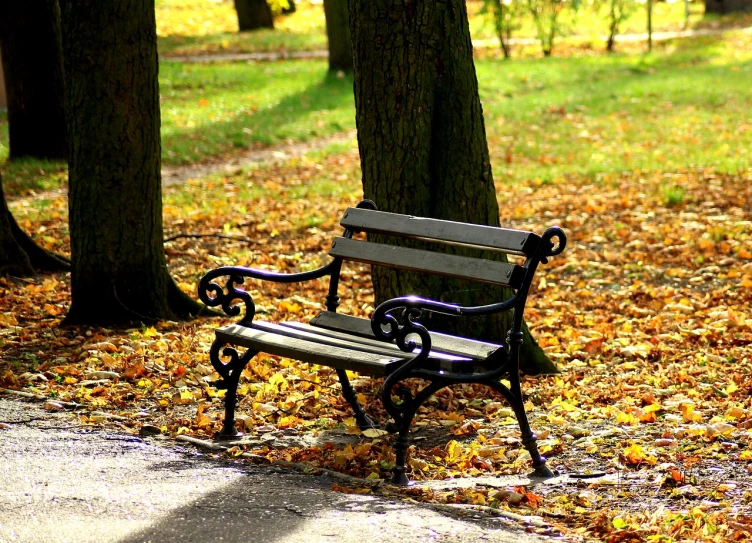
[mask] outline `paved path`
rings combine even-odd
[[[488,542],[511,543],[540,543],[553,540],[507,527],[492,519],[468,521],[444,515],[429,508],[369,495],[344,494],[330,491],[333,480],[325,476],[306,475],[271,466],[259,467],[223,463],[175,446],[173,441],[161,445],[136,437],[78,426],[70,413],[49,414],[36,405],[0,398],[0,543],[211,543],[297,543],[302,542],[371,543],[395,541],[465,543]]]

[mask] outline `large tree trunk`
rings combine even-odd
[[[64,84],[61,37],[60,16],[57,0],[46,0],[35,2],[9,0],[0,3],[0,47],[7,96],[10,146],[10,158],[31,157],[53,159],[65,159],[67,155],[64,103]]]
[[[752,0],[705,0],[705,13],[725,14],[739,12],[752,12]]]
[[[332,71],[345,71],[350,72],[353,68],[353,59],[352,44],[350,33],[347,0],[324,0],[324,8],[328,41],[329,63],[329,69]]]
[[[261,28],[266,28],[273,29],[274,27],[271,9],[266,0],[234,0],[234,3],[238,18],[239,27],[239,31],[243,32],[255,30]]]
[[[464,0],[448,0],[444,2],[404,2],[400,0],[350,0],[350,17],[354,48],[354,80],[357,128],[365,197],[374,200],[381,210],[495,226],[499,226],[499,211],[493,182]],[[377,303],[398,295],[412,293],[465,305],[481,305],[507,298],[511,293],[506,289],[375,267],[373,277]],[[429,318],[428,327],[503,343],[511,323],[511,315],[503,314],[487,319]],[[545,356],[526,330],[522,364],[527,373],[555,372],[556,368]],[[467,254],[467,249],[455,248],[456,254]]]
[[[143,322],[184,316],[198,306],[191,306],[168,275],[163,247],[162,209],[160,167],[160,118],[154,0],[80,0],[64,3],[63,16],[70,155],[69,164],[69,215],[72,257],[72,303],[66,322],[93,324]]]
[[[26,234],[20,228],[10,212],[7,205],[2,187],[2,180],[0,177],[0,275],[10,275],[23,277],[35,275],[35,269],[46,271],[61,271],[70,269],[69,262],[63,257],[58,256],[40,247]]]

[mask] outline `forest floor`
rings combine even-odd
[[[417,417],[409,459],[414,488],[396,490],[383,482],[393,461],[390,436],[363,435],[356,427],[330,369],[264,356],[257,357],[242,375],[240,411],[247,440],[211,454],[241,462],[284,462],[353,476],[334,488],[342,492],[396,496],[437,506],[473,507],[474,514],[520,513],[531,531],[562,534],[566,540],[678,542],[752,540],[752,312],[752,172],[748,159],[752,143],[751,40],[739,33],[669,42],[651,56],[578,54],[562,59],[503,61],[488,58],[477,65],[503,225],[538,231],[559,223],[571,240],[565,253],[540,270],[526,316],[535,336],[563,373],[553,377],[526,378],[522,387],[541,448],[562,477],[548,485],[534,484],[523,476],[531,469],[510,409],[482,388],[466,386],[440,392]],[[351,79],[324,78],[324,63],[294,61],[259,65],[169,65],[162,70],[165,247],[171,272],[183,289],[193,295],[201,275],[215,266],[233,263],[287,271],[307,269],[323,264],[343,210],[361,199],[359,158],[353,133]],[[71,408],[79,423],[129,432],[208,440],[220,426],[223,394],[208,384],[217,377],[207,359],[214,329],[230,319],[165,322],[119,330],[60,325],[70,303],[70,275],[56,274],[30,279],[0,278],[0,386],[41,396],[50,412]],[[13,215],[42,245],[69,253],[64,166],[51,164],[2,165]],[[299,288],[248,283],[261,317],[271,320],[308,319],[321,309],[327,285],[316,281]],[[367,317],[374,308],[368,268],[355,266],[345,270],[342,312]],[[370,413],[382,422],[387,418],[378,401],[378,381],[355,378],[354,383]]]
[[[506,224],[537,231],[558,222],[572,240],[567,252],[542,270],[527,315],[534,334],[563,372],[558,376],[525,379],[527,405],[543,451],[559,472],[589,477],[560,484],[498,488],[492,475],[524,474],[530,469],[511,411],[482,388],[466,386],[440,392],[418,416],[410,459],[411,477],[419,482],[457,480],[459,485],[420,484],[410,489],[392,489],[382,483],[393,460],[390,436],[362,436],[340,396],[332,370],[263,355],[252,361],[240,382],[240,417],[249,438],[220,454],[250,462],[284,461],[339,471],[362,479],[340,487],[344,492],[401,493],[412,500],[524,512],[544,519],[530,529],[618,541],[728,540],[749,538],[752,492],[748,483],[752,458],[751,315],[752,258],[751,175],[690,171],[671,174],[671,184],[682,191],[666,195],[666,173],[633,173],[597,183],[575,179],[557,185],[532,182],[500,188]],[[2,279],[1,385],[46,396],[48,410],[64,409],[63,401],[80,404],[76,415],[83,424],[112,427],[137,434],[146,426],[166,435],[208,439],[220,428],[221,394],[208,384],[217,377],[207,359],[213,329],[227,319],[164,323],[125,330],[60,327],[69,302],[69,276],[60,274],[30,280]],[[345,154],[301,157],[255,169],[165,188],[165,216],[168,258],[173,275],[189,293],[204,270],[232,262],[284,270],[307,269],[325,261],[328,242],[338,232],[337,217],[360,198],[358,187],[348,180],[359,166],[355,150]],[[272,320],[307,319],[320,309],[326,285],[315,281],[301,290],[285,286],[249,285],[261,316]],[[342,272],[350,294],[343,299],[343,312],[366,317],[373,308],[368,269],[357,267]],[[63,195],[47,202],[48,218],[34,222],[43,239],[63,237],[65,199]],[[377,399],[378,381],[356,378],[355,385],[372,414],[383,423],[387,419]],[[333,170],[343,177],[334,185],[328,176]],[[189,232],[207,237],[178,237]]]

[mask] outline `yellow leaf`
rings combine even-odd
[[[643,462],[652,465],[656,464],[657,459],[647,454],[643,448],[639,444],[634,444],[623,451],[624,456],[628,464],[635,465],[643,463]]]
[[[635,425],[637,422],[637,418],[630,414],[621,411],[617,411],[616,416],[616,420],[617,424],[624,425],[626,424],[631,425]]]
[[[143,337],[148,337],[146,338],[153,337],[157,337],[160,335],[156,330],[154,327],[147,327],[142,334]]]
[[[731,394],[739,389],[739,388],[732,380],[728,385],[725,390],[727,394]]]
[[[446,450],[448,454],[449,460],[456,460],[461,456],[461,452],[462,448],[459,442],[455,441],[456,440],[451,440],[446,446]]]
[[[375,438],[383,436],[389,433],[384,430],[373,428],[368,428],[362,432],[362,435],[369,438]]]

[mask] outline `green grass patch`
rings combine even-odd
[[[752,34],[736,31],[723,35],[662,42],[653,55],[594,55],[566,58],[502,60],[484,59],[476,62],[490,151],[497,180],[502,183],[530,179],[551,183],[569,176],[587,176],[597,180],[619,172],[645,170],[670,172],[700,167],[731,173],[748,168],[752,142]],[[261,148],[279,143],[304,141],[355,129],[352,78],[328,76],[325,61],[286,61],[275,63],[246,64],[230,63],[198,65],[167,63],[161,69],[163,160],[166,164],[183,164],[235,154],[250,147]],[[45,190],[60,183],[62,167],[58,164],[24,162],[3,167],[7,191]],[[7,158],[7,123],[0,115],[0,158]],[[352,143],[336,144],[316,152],[323,156],[349,149]]]
[[[308,61],[286,61],[281,63],[189,65],[171,63],[163,65],[161,72],[163,159],[167,163],[175,164],[192,162],[256,145],[269,145],[289,140],[302,141],[333,134],[355,127],[351,76],[338,77],[328,74],[325,63]]]
[[[156,0],[156,10],[159,54],[163,56],[242,53],[255,52],[312,50],[326,49],[327,43],[323,6],[304,1],[298,2],[296,12],[290,15],[275,17],[275,30],[260,29],[255,31],[239,33],[236,13],[231,2],[211,0]]]
[[[2,173],[2,187],[8,195],[28,195],[58,189],[67,182],[67,163],[59,161],[53,161],[33,159],[25,159],[13,161],[6,161],[0,165],[0,173]],[[0,153],[3,159],[7,158],[7,126],[0,126],[0,131],[5,137],[0,139]],[[0,125],[6,124],[4,119],[0,121]]]
[[[748,157],[752,147],[752,89],[748,83],[752,74],[752,50],[748,37],[733,32],[726,37],[698,38],[666,43],[663,51],[647,56],[606,55],[583,58],[477,62],[477,67],[491,153],[497,179],[511,182],[521,179],[553,180],[571,175],[599,176],[615,172],[638,170],[674,171],[689,168],[709,168],[731,172],[750,167]]]

